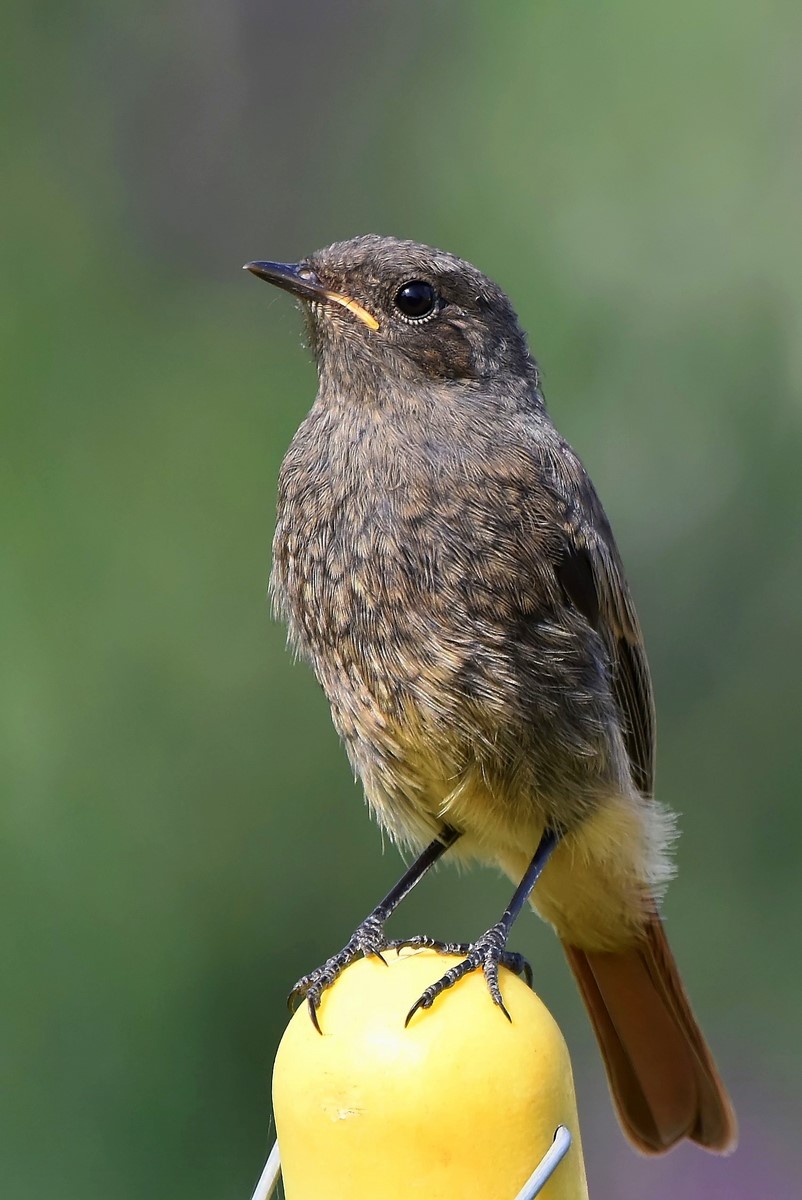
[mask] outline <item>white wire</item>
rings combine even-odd
[[[274,1195],[280,1174],[280,1159],[278,1142],[275,1142],[271,1150],[264,1168],[253,1194],[252,1200],[269,1200]]]
[[[557,1129],[551,1146],[514,1200],[531,1200],[539,1194],[545,1184],[551,1177],[571,1146],[572,1138],[570,1132],[566,1127],[561,1125]]]

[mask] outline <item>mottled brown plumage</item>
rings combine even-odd
[[[251,263],[252,270],[302,298],[321,383],[315,403],[293,439],[280,474],[272,585],[275,603],[297,651],[310,662],[330,701],[334,721],[373,811],[393,837],[418,849],[446,834],[459,854],[499,865],[518,883],[548,829],[560,838],[531,902],[557,928],[597,1029],[622,1123],[639,1148],[658,1152],[686,1135],[716,1150],[730,1149],[736,1135],[733,1113],[684,996],[657,914],[657,900],[669,876],[673,820],[653,799],[654,725],[651,686],[639,626],[610,527],[587,474],[546,413],[535,364],[506,295],[471,265],[431,248],[387,238],[363,237],[331,246],[294,267]],[[387,943],[358,940],[300,985],[313,1001],[352,956]]]

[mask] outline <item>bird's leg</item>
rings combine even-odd
[[[441,978],[427,988],[407,1014],[406,1025],[418,1010],[429,1008],[443,991],[451,987],[467,974],[481,967],[492,998],[510,1020],[510,1016],[504,1004],[499,985],[498,976],[499,965],[509,966],[512,959],[512,969],[516,971],[516,960],[518,960],[518,974],[523,973],[519,964],[523,964],[530,978],[531,972],[520,955],[507,955],[505,949],[511,928],[550,858],[559,841],[559,834],[547,829],[544,833],[530,864],[500,920],[475,942],[467,946],[454,945],[453,953],[465,953],[465,958],[447,971]],[[427,945],[426,940],[412,939],[405,944]]]
[[[385,923],[391,914],[429,870],[456,841],[460,835],[457,830],[447,827],[420,855],[391,890],[360,924],[344,947],[319,967],[301,978],[289,993],[288,1002],[291,1010],[305,998],[311,1019],[320,1033],[320,1028],[316,1011],[325,990],[332,985],[341,972],[356,959],[373,955],[381,956],[381,951],[389,946],[384,931]]]

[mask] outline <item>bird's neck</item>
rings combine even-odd
[[[489,397],[499,414],[520,409],[544,411],[544,400],[540,390],[538,369],[534,360],[529,358],[524,369],[516,373],[502,372],[474,379],[446,379],[422,377],[419,372],[405,371],[401,365],[395,372],[389,372],[370,360],[346,362],[341,356],[329,356],[318,363],[319,386],[318,401],[323,406],[337,409],[390,410],[424,422],[433,410],[469,407],[473,404],[486,405]]]

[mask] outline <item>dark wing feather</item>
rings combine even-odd
[[[581,464],[566,445],[559,462],[559,489],[565,521],[562,554],[554,568],[565,598],[579,610],[610,646],[614,693],[621,713],[623,734],[631,764],[633,780],[643,794],[652,795],[654,782],[655,721],[651,682],[639,624],[624,575],[622,565],[606,515]],[[566,468],[572,479],[566,479]]]

